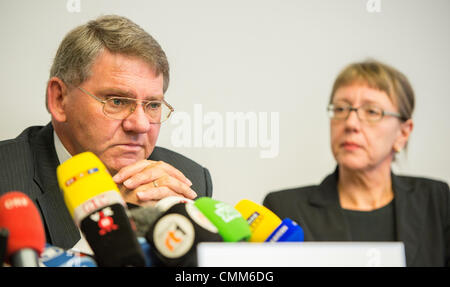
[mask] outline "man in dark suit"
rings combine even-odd
[[[57,166],[72,156],[89,150],[99,157],[108,169],[129,206],[153,204],[164,197],[175,195],[193,199],[199,196],[212,196],[211,178],[207,169],[180,154],[155,146],[161,124],[168,119],[173,109],[164,98],[169,82],[169,67],[165,53],[154,39],[140,27],[126,18],[117,16],[104,16],[78,27],[68,33],[61,43],[54,60],[47,85],[46,106],[51,115],[51,122],[46,126],[36,126],[25,129],[17,138],[0,142],[0,194],[13,190],[18,190],[27,193],[40,209],[46,230],[47,242],[65,248],[71,248],[80,238],[80,234],[65,206],[62,193],[57,185],[56,170]]]

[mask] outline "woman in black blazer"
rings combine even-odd
[[[450,191],[447,183],[424,178],[398,176],[392,173],[391,164],[395,159],[395,154],[406,148],[409,136],[413,128],[412,114],[414,107],[414,93],[406,77],[394,68],[376,61],[368,61],[349,65],[341,72],[334,83],[328,108],[330,123],[331,149],[337,163],[336,171],[325,178],[320,185],[292,189],[269,193],[265,198],[263,204],[282,218],[288,217],[298,222],[305,232],[305,240],[317,241],[404,241],[407,266],[450,266]]]

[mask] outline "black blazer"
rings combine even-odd
[[[65,205],[62,192],[59,188],[56,175],[56,169],[59,163],[54,145],[52,126],[50,122],[46,127],[36,126],[27,128],[16,138],[0,142],[0,195],[13,190],[24,192],[34,201],[40,211],[46,230],[46,236],[47,242],[53,245],[68,249],[74,246],[80,238],[79,232]],[[193,183],[191,187],[199,196],[212,196],[212,184],[210,175],[207,169],[182,155],[161,147],[156,147],[148,159],[165,161],[180,170]]]
[[[407,266],[450,266],[450,193],[448,184],[442,182],[424,178],[391,175],[394,194],[396,232],[398,241],[402,241],[405,245],[406,261]],[[305,241],[351,241],[350,230],[340,205],[337,190],[338,168],[334,173],[326,177],[320,185],[310,186],[268,193],[264,199],[263,204],[281,218],[289,218],[295,221],[304,229]]]

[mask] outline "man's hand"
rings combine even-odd
[[[123,168],[112,178],[118,186],[126,202],[141,205],[151,205],[163,198],[170,196],[179,196],[193,199],[198,196],[190,187],[192,184],[190,180],[185,177],[183,173],[167,163],[160,161],[142,160]]]

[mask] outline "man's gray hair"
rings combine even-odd
[[[169,84],[169,66],[167,58],[161,47],[154,38],[139,26],[130,20],[124,17],[115,15],[105,15],[75,28],[67,34],[59,46],[50,71],[50,77],[58,77],[65,83],[70,85],[77,86],[89,78],[92,65],[101,52],[106,48],[109,52],[138,57],[146,62],[154,69],[157,76],[162,73],[163,77],[163,92],[165,93]]]

